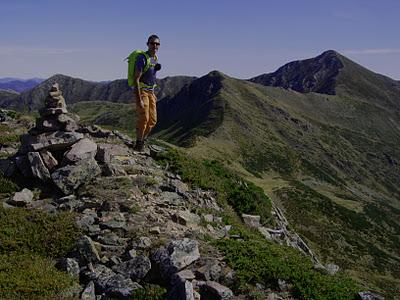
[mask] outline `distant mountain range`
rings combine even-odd
[[[45,80],[40,78],[22,79],[8,77],[6,78],[0,78],[0,89],[11,90],[15,91],[16,92],[23,92],[32,88],[44,81]]]

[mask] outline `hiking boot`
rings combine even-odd
[[[144,150],[144,141],[137,140],[135,145],[133,149],[134,150],[139,152],[143,152]]]

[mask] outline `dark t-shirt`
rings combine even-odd
[[[138,81],[142,82],[147,85],[152,86],[156,84],[156,72],[158,72],[154,69],[154,65],[158,62],[152,57],[150,57],[150,61],[151,65],[147,71],[141,75],[140,80]],[[144,67],[146,64],[146,58],[144,54],[138,56],[136,63],[135,69],[143,71]]]

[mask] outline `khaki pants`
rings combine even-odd
[[[140,92],[141,98],[144,103],[144,108],[141,107],[139,101],[135,95],[136,103],[137,114],[136,135],[136,139],[142,141],[147,137],[153,127],[156,125],[157,121],[156,97],[153,91],[143,90],[143,88]]]

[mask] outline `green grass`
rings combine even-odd
[[[80,234],[80,230],[75,226],[74,216],[69,213],[60,213],[56,215],[51,215],[38,211],[30,211],[22,208],[4,209],[0,206],[0,299],[60,299],[58,293],[72,285],[74,281],[68,274],[59,271],[55,268],[53,259],[64,256],[73,249],[76,239]]]
[[[314,269],[312,264],[309,259],[303,256],[297,251],[291,248],[284,247],[265,240],[254,238],[250,240],[218,240],[213,242],[223,253],[228,264],[236,271],[235,284],[235,292],[245,294],[249,292],[250,286],[260,283],[267,287],[278,288],[277,279],[282,279],[293,285],[293,293],[295,297],[299,299],[328,300],[344,300],[355,299],[356,292],[361,288],[353,281],[347,277],[342,275],[331,276],[319,273]]]
[[[19,189],[18,185],[8,178],[4,177],[4,176],[0,171],[0,194],[4,194],[8,195],[17,192]]]
[[[272,223],[271,210],[271,200],[264,194],[263,190],[254,184],[243,179],[226,168],[218,161],[210,161],[206,160],[200,161],[185,155],[177,150],[169,149],[167,152],[157,157],[158,162],[164,164],[168,164],[172,171],[180,175],[184,181],[188,182],[193,186],[216,191],[218,195],[218,200],[221,205],[230,204],[238,215],[243,213],[260,215],[262,223]]]

